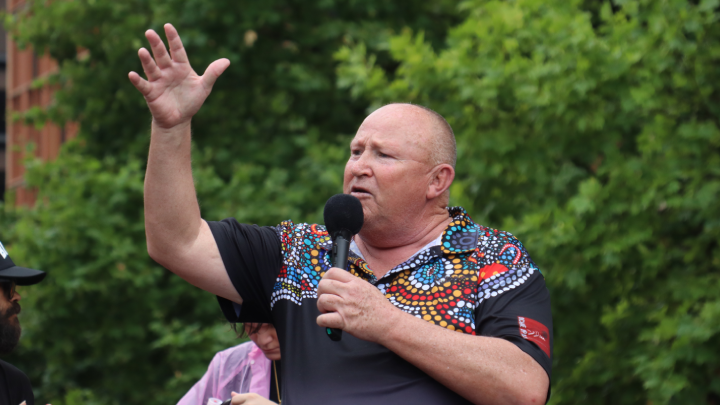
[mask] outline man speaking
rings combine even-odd
[[[153,53],[140,48],[139,55],[147,80],[132,71],[128,78],[144,96],[153,116],[145,189],[146,232],[149,254],[158,262],[196,286],[219,296],[224,313],[232,321],[272,322],[277,329],[283,355],[281,400],[286,404],[474,404],[545,403],[549,390],[552,347],[552,325],[549,296],[542,276],[520,242],[510,234],[475,224],[462,207],[447,208],[450,186],[454,178],[455,142],[451,128],[439,114],[420,106],[396,103],[380,108],[365,119],[351,143],[342,191],[360,199],[365,224],[351,242],[347,270],[330,267],[331,239],[323,226],[287,221],[273,227],[244,226],[233,219],[210,223],[202,219],[195,193],[191,167],[191,119],[211,92],[214,82],[229,65],[228,59],[216,60],[200,77],[192,70],[175,28],[165,25],[170,53],[154,30],[145,32]],[[325,327],[344,330],[342,340],[335,342],[327,338]],[[236,316],[236,304],[242,304],[242,319]]]

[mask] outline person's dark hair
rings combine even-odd
[[[232,323],[232,327],[236,334],[238,338],[249,337],[250,334],[257,333],[261,327],[262,327],[263,323],[256,323],[249,325],[246,323]]]

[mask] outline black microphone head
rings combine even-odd
[[[336,194],[327,200],[324,210],[324,219],[327,230],[333,239],[337,233],[344,230],[351,235],[357,234],[361,229],[363,225],[364,219],[363,209],[360,200],[353,196],[348,194]]]

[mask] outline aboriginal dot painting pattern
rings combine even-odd
[[[301,306],[303,298],[317,298],[317,285],[327,269],[331,267],[328,258],[331,246],[331,238],[324,227],[316,224],[304,224],[294,225],[292,221],[284,221],[276,229],[280,237],[284,262],[276,281],[271,298],[271,308],[278,300],[285,299]]]
[[[461,207],[448,208],[453,219],[441,237],[440,245],[424,249],[377,280],[365,261],[350,252],[349,269],[351,273],[377,286],[391,303],[402,310],[426,321],[448,329],[464,333],[475,334],[475,312],[481,303],[523,284],[537,269],[520,242],[512,234],[475,224]],[[276,228],[281,238],[284,260],[284,264],[276,283],[272,297],[271,306],[283,298],[301,306],[303,298],[317,298],[316,292],[319,281],[330,266],[329,253],[332,245],[329,235],[323,226],[303,224],[296,225],[288,220]]]
[[[284,262],[276,281],[271,298],[271,309],[278,300],[284,299],[289,300],[298,305],[302,305],[302,300],[306,298],[317,298],[317,287],[320,280],[331,266],[330,253],[332,246],[331,238],[324,226],[315,224],[300,224],[296,225],[291,221],[284,221],[276,229],[280,237]],[[363,262],[364,265],[350,268],[352,274],[362,277],[358,271],[362,272],[366,280],[368,276],[373,276],[371,271],[367,268],[367,264]]]

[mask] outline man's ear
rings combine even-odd
[[[430,200],[434,199],[443,194],[448,190],[453,181],[455,176],[455,172],[452,166],[448,164],[440,164],[433,169],[427,191],[426,198]]]

